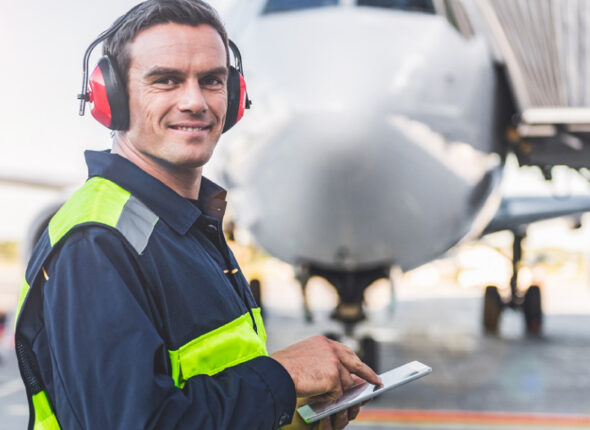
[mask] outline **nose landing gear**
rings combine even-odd
[[[530,286],[526,291],[524,295],[520,294],[517,288],[518,267],[522,257],[522,240],[526,237],[526,233],[513,231],[514,237],[512,261],[513,272],[510,283],[510,290],[511,294],[510,298],[506,301],[502,298],[496,286],[487,286],[485,290],[483,312],[483,324],[484,332],[491,335],[497,335],[499,330],[499,323],[502,312],[505,308],[510,308],[516,310],[522,310],[524,317],[525,327],[527,335],[538,336],[542,334],[542,322],[543,318],[542,311],[540,286],[534,285]]]
[[[379,344],[375,339],[369,336],[358,337],[355,333],[356,325],[366,319],[364,307],[364,292],[368,286],[378,279],[386,278],[392,282],[390,277],[391,273],[390,267],[378,267],[370,269],[350,271],[342,270],[333,270],[312,266],[302,266],[298,268],[297,278],[303,291],[305,319],[309,322],[313,321],[311,310],[308,304],[306,291],[307,283],[312,276],[318,276],[324,278],[336,289],[339,299],[338,304],[332,313],[330,318],[343,324],[344,330],[343,336],[335,332],[326,333],[326,337],[335,340],[349,340],[359,356],[368,366],[377,371],[379,367]]]

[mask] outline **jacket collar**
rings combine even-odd
[[[192,201],[181,196],[173,190],[135,165],[125,158],[109,151],[85,151],[85,157],[88,168],[88,178],[98,176],[113,181],[128,191],[140,200],[173,229],[180,234],[186,234],[190,228],[203,213],[221,221],[225,212],[226,204],[226,191],[218,185],[204,177],[202,177],[198,201]]]

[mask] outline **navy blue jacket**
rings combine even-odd
[[[62,429],[273,429],[290,422],[295,406],[295,392],[292,380],[284,368],[272,358],[260,357],[227,369],[214,376],[200,375],[190,378],[182,390],[176,387],[171,377],[168,350],[175,350],[195,338],[233,320],[256,306],[242,273],[225,275],[223,270],[238,267],[223,237],[221,223],[226,204],[224,190],[203,177],[198,201],[187,200],[122,157],[106,152],[87,151],[86,156],[90,177],[99,176],[115,182],[138,198],[160,218],[144,251],[140,255],[114,230],[94,225],[74,230],[54,252],[45,267],[49,278],[43,289],[43,328],[32,345],[40,374]]]

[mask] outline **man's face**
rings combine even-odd
[[[200,167],[208,161],[222,132],[227,108],[227,70],[225,45],[217,31],[208,25],[191,26],[173,23],[156,25],[141,31],[129,45],[130,63],[128,82],[130,117],[130,128],[125,134],[129,144],[137,151],[166,170]]]

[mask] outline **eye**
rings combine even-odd
[[[201,85],[208,87],[216,88],[218,87],[222,87],[225,83],[224,79],[221,78],[217,76],[207,76],[201,80]]]
[[[161,86],[172,86],[176,85],[180,82],[177,78],[169,76],[165,76],[159,78],[154,81],[154,84]]]

